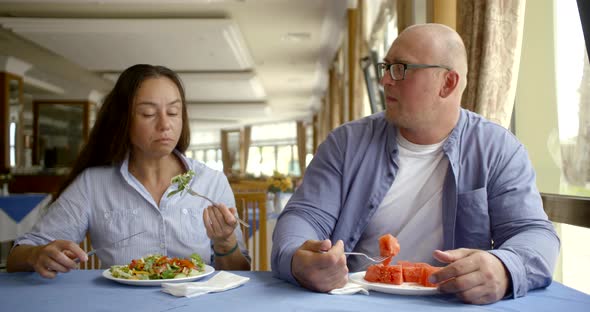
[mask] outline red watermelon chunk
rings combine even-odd
[[[428,279],[432,273],[436,272],[443,268],[439,267],[435,267],[432,266],[428,267],[422,267],[421,269],[421,273],[419,282],[422,286],[429,287],[435,287],[438,285],[429,282]]]
[[[398,240],[393,235],[389,234],[385,234],[379,238],[380,255],[388,258],[381,263],[386,266],[390,264],[391,258],[398,254],[400,250],[400,246]]]

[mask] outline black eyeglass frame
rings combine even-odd
[[[401,81],[405,79],[406,72],[408,69],[431,68],[442,68],[449,71],[453,70],[450,67],[442,65],[426,64],[399,63],[387,63],[381,62],[376,64],[378,71],[379,79],[382,79],[385,75],[385,71],[389,71],[391,79],[397,81]],[[391,71],[391,66],[395,66],[402,65],[403,67],[403,73],[401,79],[396,79],[394,76],[393,71]]]

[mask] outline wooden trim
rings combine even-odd
[[[348,121],[356,119],[358,114],[357,113],[355,97],[356,91],[355,84],[356,86],[356,81],[358,62],[358,48],[357,50],[358,42],[358,18],[359,14],[358,9],[348,9],[348,79],[348,89],[347,87],[348,95]]]
[[[231,168],[229,152],[228,139],[228,131],[226,130],[221,130],[220,135],[221,136],[220,140],[222,159],[223,167],[223,171],[228,177],[231,173]]]
[[[303,121],[297,121],[296,125],[297,127],[297,137],[298,157],[298,161],[300,168],[300,172],[301,176],[303,176],[306,168],[306,164],[305,159],[307,153],[306,148],[306,129],[305,125]]]
[[[457,30],[457,0],[429,0],[428,6],[429,10],[429,20],[435,23],[443,24]]]
[[[6,72],[0,72],[0,140],[0,144],[2,145],[2,149],[0,152],[0,173],[5,172],[10,170],[10,132],[9,128],[10,122],[10,106],[9,99],[10,95],[9,82],[13,80],[18,81],[19,96],[19,103],[23,103],[23,82],[22,77]],[[20,148],[18,138],[15,143],[17,150]],[[17,156],[15,160],[18,160],[18,154]]]
[[[313,152],[314,156],[317,151],[317,150],[319,143],[319,128],[318,121],[319,123],[318,113],[317,113],[313,115],[312,123],[313,129],[312,133],[313,133],[312,139],[313,141],[312,147],[313,145]]]
[[[590,228],[590,197],[582,197],[545,193],[541,193],[544,209],[551,221]]]

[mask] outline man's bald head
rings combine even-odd
[[[419,41],[427,53],[431,55],[432,61],[442,65],[448,66],[459,73],[460,77],[460,89],[461,94],[465,88],[467,79],[467,58],[466,49],[462,39],[455,30],[445,25],[432,23],[430,24],[420,24],[411,26],[402,31],[396,40],[412,40]]]

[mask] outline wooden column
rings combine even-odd
[[[429,0],[429,12],[431,15],[431,17],[429,13],[429,21],[436,23],[443,24],[457,30],[457,0]]]
[[[359,63],[358,60],[358,42],[357,44],[358,37],[357,35],[359,26],[358,17],[359,13],[357,8],[353,9],[348,9],[348,62],[347,66],[348,72],[348,83],[347,87],[348,95],[348,121],[355,120],[358,116],[358,112],[356,102],[355,100],[356,84]]]

